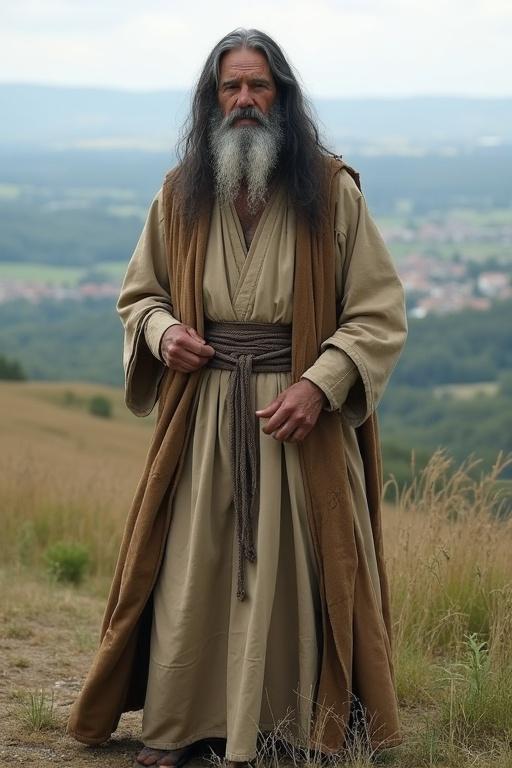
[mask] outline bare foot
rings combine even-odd
[[[135,763],[144,766],[173,766],[176,768],[184,764],[186,755],[192,750],[189,746],[174,750],[160,750],[148,747],[144,747],[137,756]]]
[[[250,768],[250,763],[246,761],[234,761],[227,760],[225,763],[226,768]]]

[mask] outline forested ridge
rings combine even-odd
[[[432,315],[424,319],[410,319],[409,332],[405,349],[393,377],[394,386],[405,385],[416,387],[425,387],[444,384],[469,383],[496,380],[500,373],[512,369],[512,342],[511,335],[512,313],[512,301],[495,303],[491,310],[482,312],[467,310],[455,314],[443,315]]]
[[[499,450],[512,453],[512,346],[509,333],[512,302],[497,303],[489,312],[469,312],[410,321],[409,339],[379,409],[381,419],[387,470],[405,479],[412,449],[421,463],[438,447],[446,447],[460,462],[472,452],[492,464]],[[0,304],[0,354],[21,364],[29,378],[53,380],[86,381],[122,386],[122,327],[111,301],[92,300],[83,302],[45,302],[36,305],[25,302]],[[436,391],[437,386],[495,381],[497,390],[492,394],[477,393],[468,399],[459,399],[455,393]]]

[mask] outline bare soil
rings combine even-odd
[[[0,574],[0,752],[0,766],[33,765],[42,768],[58,765],[77,768],[124,768],[132,765],[134,757],[142,745],[139,740],[141,713],[125,714],[113,739],[99,747],[86,747],[66,735],[65,727],[69,711],[92,659],[97,641],[105,598],[89,595],[77,589],[63,587],[19,573]],[[26,722],[29,694],[39,694],[42,689],[49,704],[53,698],[54,726],[36,731]],[[196,765],[205,763],[197,760]]]

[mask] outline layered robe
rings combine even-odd
[[[259,430],[259,488],[254,527],[257,561],[246,565],[247,598],[241,602],[236,595],[238,561],[228,434],[228,385],[230,372],[205,368],[201,376],[183,467],[171,502],[171,524],[159,578],[155,588],[148,684],[144,706],[143,739],[147,746],[172,750],[206,737],[226,737],[226,758],[247,761],[255,756],[257,732],[278,729],[291,741],[308,744],[318,680],[322,630],[318,575],[306,512],[306,501],[297,445],[279,442]],[[341,412],[352,502],[377,604],[381,605],[380,582],[365,489],[364,469],[353,426],[361,423],[375,406],[396,359],[397,343],[387,358],[381,354],[375,369],[360,371],[343,322],[353,309],[349,300],[364,288],[379,303],[385,290],[390,327],[365,328],[365,334],[397,333],[396,315],[403,310],[401,288],[388,253],[368,213],[365,202],[348,172],[339,173],[334,233],[336,248],[336,296],[340,307],[339,330],[324,343],[320,359],[303,374],[325,392],[330,408]],[[234,206],[213,206],[203,276],[203,312],[211,321],[291,324],[296,233],[295,213],[282,186],[277,188],[269,199],[248,249]],[[175,322],[167,277],[164,211],[161,191],[156,197],[127,274],[118,306],[126,326],[127,401],[135,412],[146,412],[153,406],[159,377],[159,345],[163,332]],[[292,383],[291,373],[262,373],[253,375],[253,406],[261,409]],[[138,317],[142,299],[145,312],[142,334]],[[148,348],[152,355],[152,382],[148,380]]]
[[[374,746],[397,743],[398,721],[389,641],[390,623],[380,524],[380,468],[374,411],[404,342],[406,330],[403,292],[387,250],[367,210],[365,200],[341,162],[329,161],[329,208],[325,223],[316,235],[296,216],[283,190],[278,189],[265,210],[248,253],[234,209],[215,209],[186,234],[172,195],[172,175],[164,201],[157,195],[129,268],[118,304],[125,330],[126,403],[138,415],[148,414],[159,396],[158,422],[127,524],[102,629],[102,644],[68,722],[68,732],[88,744],[103,742],[116,727],[121,711],[145,707],[144,738],[153,746],[174,747],[210,735],[226,736],[228,758],[240,760],[254,755],[257,728],[270,728],[291,710],[291,738],[307,737],[312,700],[315,717],[314,744],[327,751],[340,748],[345,740],[352,695],[358,695],[370,720],[370,737]],[[242,603],[235,600],[234,527],[226,421],[227,372],[208,369],[189,375],[172,373],[159,358],[158,344],[163,330],[180,319],[203,332],[205,314],[215,320],[293,322],[292,374],[261,373],[253,376],[254,408],[263,406],[292,381],[306,375],[324,391],[330,403],[302,445],[281,444],[260,432],[260,494],[255,522],[256,563],[247,565],[247,599]]]

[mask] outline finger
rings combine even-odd
[[[259,418],[270,418],[279,408],[282,401],[280,398],[276,398],[270,403],[268,405],[261,409],[256,410],[256,416]]]
[[[195,328],[188,326],[186,328],[187,333],[191,336],[196,340],[203,344],[205,344],[206,343],[203,337],[197,332]]]
[[[278,429],[272,435],[277,441],[281,442],[290,441],[290,440],[296,431],[296,427],[293,423],[289,421],[285,421],[283,425]]]
[[[215,353],[214,349],[203,340],[198,341],[189,334],[185,335],[181,344],[181,348],[201,357],[211,358]]]
[[[206,356],[211,357],[215,352],[214,348],[207,344],[204,338],[193,328],[187,326],[186,330],[190,337],[196,341],[201,345],[203,352],[196,352],[196,354],[203,354]]]
[[[163,353],[177,360],[181,350],[185,350],[199,356],[210,358],[214,353],[213,348],[202,341],[198,341],[192,337],[189,333],[181,333],[177,338],[163,339],[162,346]]]
[[[187,327],[187,331],[191,337],[200,344],[202,348],[202,352],[198,352],[197,354],[201,354],[207,357],[212,357],[215,353],[214,348],[210,345],[208,345],[204,338],[200,336],[200,335],[195,329],[191,327]]]
[[[184,349],[180,349],[178,350],[174,350],[169,354],[167,356],[167,365],[172,368],[178,369],[180,367],[186,366],[191,370],[195,370],[199,367],[202,367],[207,361],[207,359],[194,354]]]
[[[293,443],[298,443],[302,442],[312,429],[303,427],[299,427],[288,437],[286,441]]]
[[[290,415],[287,409],[280,407],[268,421],[263,428],[264,433],[268,434],[272,434],[282,427],[289,418]],[[293,429],[297,425],[293,423]]]
[[[282,443],[287,442],[289,437],[288,432],[283,432],[283,430],[282,429],[272,434],[272,438],[278,442]]]

